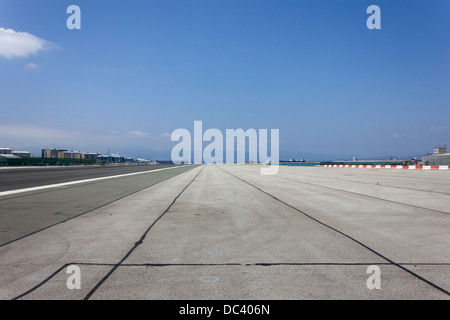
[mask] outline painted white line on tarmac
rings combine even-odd
[[[53,188],[65,187],[66,186],[85,183],[98,181],[110,179],[130,176],[143,174],[155,172],[172,169],[181,167],[179,166],[173,166],[175,167],[164,168],[146,171],[133,173],[123,174],[111,176],[95,178],[75,181],[68,182],[49,185],[34,187],[27,188],[0,192],[0,197],[10,195],[27,192],[43,190]]]

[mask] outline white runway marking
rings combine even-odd
[[[137,175],[166,170],[177,168],[181,166],[173,166],[175,167],[164,168],[140,172],[133,173],[123,174],[112,176],[103,177],[81,180],[68,182],[49,185],[20,189],[8,191],[0,192],[0,197],[10,195],[27,192],[43,190],[52,188],[56,188],[65,187],[71,185],[79,184],[98,181],[110,179],[130,176]]]

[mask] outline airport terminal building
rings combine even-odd
[[[450,153],[447,153],[447,147],[448,146],[445,145],[441,146],[436,146],[434,149],[434,154],[425,156],[422,157],[422,161],[423,165],[430,165],[434,166],[443,165],[443,166],[450,165]]]

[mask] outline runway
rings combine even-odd
[[[74,181],[85,179],[89,179],[130,173],[148,171],[168,167],[171,165],[121,165],[99,166],[62,166],[40,167],[4,167],[0,168],[0,192],[5,191],[32,187]]]
[[[0,299],[119,300],[124,299],[169,300],[221,300],[225,299],[262,300],[290,300],[365,299],[414,300],[419,299],[448,300],[450,287],[450,188],[448,171],[414,171],[309,167],[281,167],[278,174],[271,176],[259,175],[260,166],[242,165],[204,165],[162,171],[159,182],[146,186],[142,181],[154,174],[118,179],[107,192],[124,185],[134,186],[136,191],[105,203],[85,213],[9,242],[0,246]],[[0,198],[3,213],[6,202],[12,215],[28,210],[44,221],[49,213],[40,210],[39,199],[53,199],[57,207],[64,208],[79,201],[69,196],[74,192],[58,194],[62,190],[54,190],[27,196],[29,201]],[[81,274],[81,289],[69,289],[67,283],[69,266],[79,266]],[[380,288],[368,288],[369,266],[377,266],[380,271]],[[79,196],[89,199],[99,191],[99,187]]]
[[[63,222],[120,199],[191,169],[191,167],[178,167],[165,165],[157,166],[122,166],[98,167],[35,168],[0,169],[0,177],[4,191],[0,191],[0,246],[33,233]]]

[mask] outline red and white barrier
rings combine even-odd
[[[355,168],[378,168],[393,169],[414,170],[450,170],[450,166],[429,166],[409,165],[327,165],[323,166],[326,167]]]

